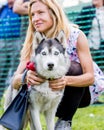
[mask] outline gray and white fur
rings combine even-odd
[[[35,63],[36,70],[38,74],[46,79],[46,81],[40,85],[35,85],[31,87],[32,89],[30,95],[30,105],[31,121],[32,119],[31,126],[31,130],[42,130],[42,128],[40,120],[40,112],[42,112],[44,114],[46,121],[47,130],[54,130],[54,124],[55,114],[58,106],[62,98],[64,91],[65,90],[56,91],[52,91],[52,90],[49,86],[49,85],[48,81],[54,79],[61,78],[59,77],[65,76],[70,66],[70,60],[66,50],[67,45],[65,36],[63,31],[60,31],[59,35],[56,37],[58,38],[48,39],[43,36],[38,32],[35,33],[33,44],[33,54],[31,60],[31,61]]]
[[[52,91],[52,90],[49,86],[49,85],[48,81],[50,80],[59,78],[65,76],[70,66],[70,60],[68,55],[66,51],[67,45],[67,44],[64,32],[62,31],[60,31],[60,32],[56,38],[47,39],[45,36],[38,32],[35,33],[33,43],[32,50],[32,54],[31,61],[35,63],[36,70],[38,74],[46,79],[46,81],[40,85],[37,85],[31,86],[30,99],[29,112],[30,110],[30,124],[31,130],[42,130],[42,128],[40,120],[40,113],[42,112],[44,114],[46,121],[47,130],[54,130],[54,124],[55,114],[58,106],[62,98],[64,91],[64,89],[59,91]],[[18,92],[19,91],[15,90],[10,86],[9,86],[4,96],[5,97],[4,110],[5,110],[14,98]],[[4,130],[4,128],[1,128],[3,126],[0,126],[0,130]],[[10,96],[13,95],[12,97]]]

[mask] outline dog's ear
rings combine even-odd
[[[42,33],[38,32],[36,32],[34,37],[35,39],[36,44],[39,44],[45,37]]]
[[[42,33],[38,32],[35,32],[34,34],[33,43],[33,50],[35,50],[42,40],[46,38],[45,37]]]
[[[57,38],[63,46],[65,49],[67,45],[67,42],[65,34],[63,30],[61,30],[58,35]]]
[[[35,53],[35,50],[43,39],[46,39],[45,35],[44,35],[41,33],[37,31],[34,33],[33,39],[32,50],[31,61],[35,62],[34,61]]]

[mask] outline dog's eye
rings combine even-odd
[[[43,50],[42,55],[46,55],[46,52],[44,51]]]
[[[55,55],[59,55],[59,52],[55,51],[54,54]]]

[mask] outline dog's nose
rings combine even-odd
[[[49,63],[48,65],[48,69],[51,70],[53,69],[54,65],[53,63]]]

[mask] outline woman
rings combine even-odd
[[[12,84],[15,89],[19,89],[21,84],[21,80],[26,64],[30,59],[31,55],[32,47],[33,34],[37,31],[38,31],[45,34],[47,38],[52,38],[56,36],[60,30],[64,31],[68,42],[68,46],[67,51],[72,61],[72,64],[70,69],[66,76],[55,80],[49,81],[50,87],[55,91],[65,88],[65,91],[64,96],[61,102],[57,111],[56,116],[59,117],[55,127],[55,130],[71,130],[71,122],[74,115],[78,107],[84,107],[89,105],[92,100],[91,101],[92,96],[90,95],[91,89],[89,92],[89,88],[88,86],[92,85],[94,82],[94,73],[93,64],[89,49],[88,44],[86,37],[83,32],[78,29],[71,26],[68,22],[63,11],[59,5],[58,4],[56,0],[30,0],[29,13],[29,25],[27,33],[27,36],[21,54],[21,58],[20,63],[15,73],[14,78]],[[45,79],[40,78],[36,72],[29,70],[27,73],[26,79],[26,83],[30,84],[31,85],[37,85],[43,83]],[[95,86],[95,85],[91,87],[92,88],[96,87]]]

